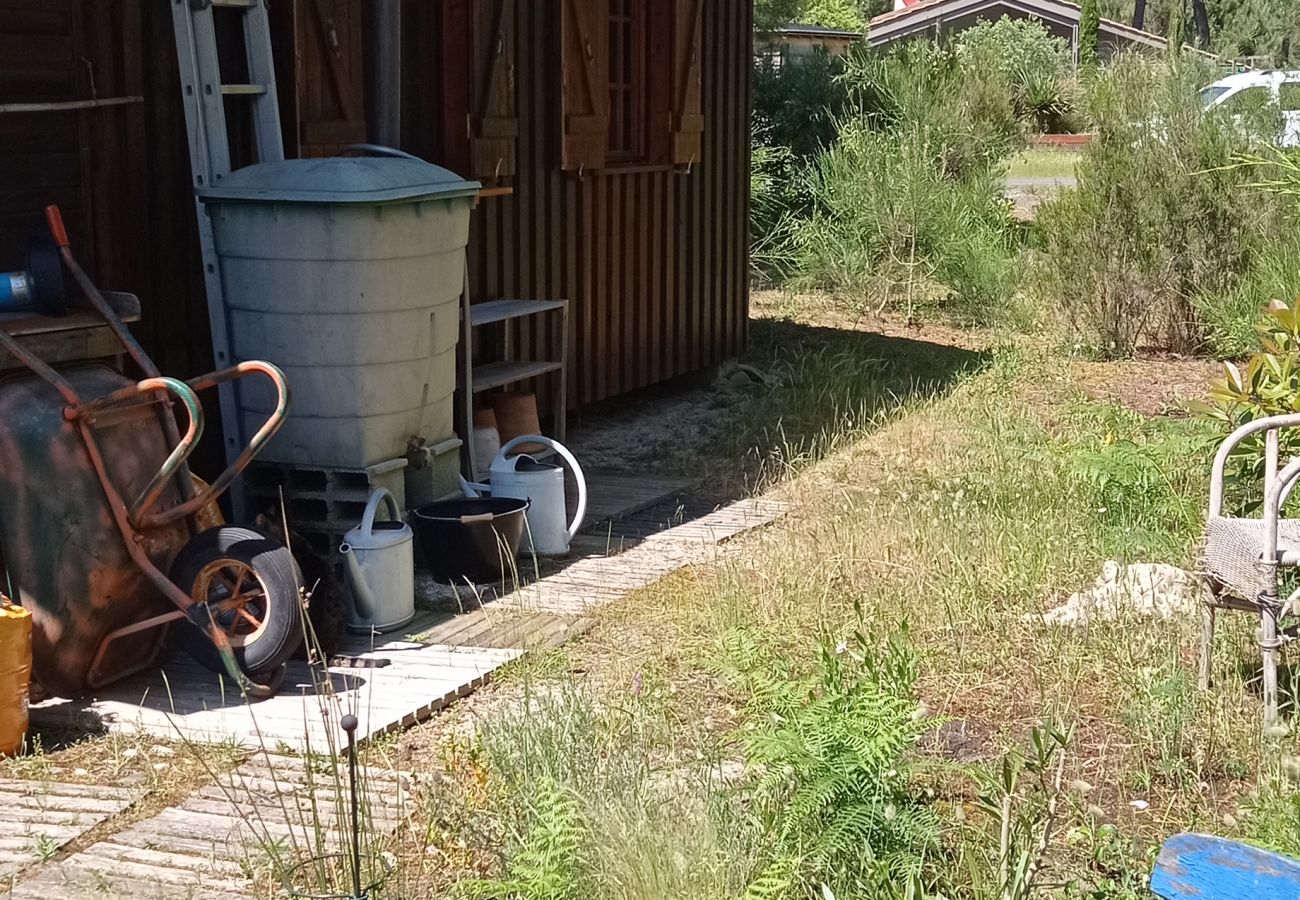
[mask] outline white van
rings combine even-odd
[[[1277,105],[1281,112],[1283,123],[1278,142],[1280,146],[1291,148],[1300,147],[1300,71],[1249,71],[1228,76],[1203,88],[1200,93],[1205,108],[1220,108],[1229,112],[1244,111],[1267,104]]]

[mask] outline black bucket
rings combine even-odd
[[[414,512],[411,523],[433,577],[440,582],[486,584],[503,581],[519,550],[524,530],[528,501],[509,498],[466,498],[439,502],[418,509]]]

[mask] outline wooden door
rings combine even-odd
[[[364,143],[367,138],[364,98],[362,0],[295,0],[295,69],[294,102],[298,115],[298,148],[300,157],[316,157],[334,155],[349,144]]]

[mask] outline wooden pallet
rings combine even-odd
[[[8,879],[22,869],[49,857],[72,841],[130,807],[138,797],[138,792],[129,788],[84,784],[71,784],[30,781],[2,781],[0,785],[0,807],[4,812],[0,819],[0,878]]]
[[[11,896],[28,900],[99,900],[111,896],[138,900],[234,898],[255,896],[249,876],[265,869],[273,852],[295,861],[318,852],[339,852],[348,834],[347,792],[335,792],[333,785],[346,785],[346,767],[311,758],[259,752],[231,773],[196,791],[183,803],[137,823],[50,866],[14,886]],[[368,840],[381,842],[394,833],[412,810],[408,779],[400,773],[363,768],[363,813]]]

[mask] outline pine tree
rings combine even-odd
[[[1079,60],[1081,65],[1088,68],[1096,67],[1099,62],[1098,48],[1099,44],[1100,16],[1098,5],[1098,0],[1083,0],[1081,10],[1079,32]]]

